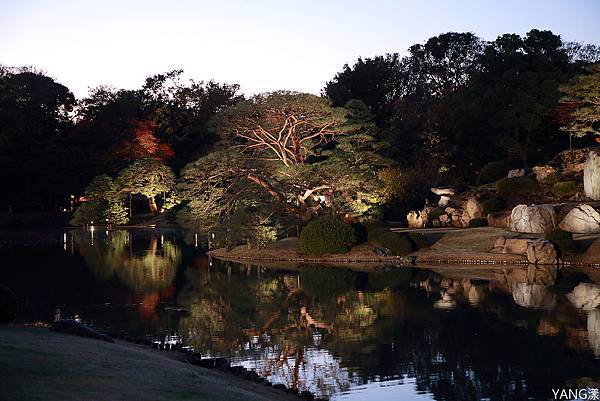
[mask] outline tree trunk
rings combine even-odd
[[[150,196],[149,198],[148,196],[149,206],[150,210],[152,214],[156,214],[158,211],[157,205],[156,203],[155,196]]]

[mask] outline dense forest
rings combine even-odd
[[[405,56],[395,53],[359,59],[352,65],[346,65],[324,85],[321,96],[285,91],[244,96],[236,84],[185,80],[180,69],[148,77],[141,88],[133,90],[96,87],[84,99],[76,99],[69,89],[51,77],[31,67],[0,67],[0,184],[3,189],[0,205],[2,212],[37,211],[74,211],[73,224],[86,224],[96,221],[125,225],[133,214],[168,212],[181,224],[202,232],[230,232],[233,226],[239,238],[250,238],[260,244],[293,225],[327,213],[352,219],[395,218],[422,204],[432,185],[474,185],[479,173],[489,162],[502,161],[515,168],[534,166],[570,147],[595,145],[600,133],[600,47],[565,41],[550,31],[532,30],[525,35],[505,34],[488,43],[472,33],[445,33],[409,48]]]

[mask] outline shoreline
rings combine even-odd
[[[174,400],[195,399],[201,401],[270,401],[317,400],[312,394],[305,392],[298,393],[281,385],[272,385],[257,374],[240,366],[231,366],[224,358],[210,359],[201,359],[200,354],[175,350],[159,350],[151,347],[141,339],[114,337],[114,343],[68,334],[52,332],[46,328],[21,325],[0,326],[0,352],[3,362],[0,366],[0,373],[6,381],[0,386],[0,398],[15,400],[73,400],[138,399],[142,393],[144,399],[163,400]],[[77,388],[76,392],[67,389]]]
[[[288,238],[269,245],[261,249],[254,248],[250,249],[243,245],[229,250],[221,248],[208,251],[207,255],[221,260],[240,263],[259,262],[263,263],[312,264],[335,265],[351,266],[357,264],[375,267],[384,264],[402,266],[424,267],[428,265],[442,265],[495,266],[509,266],[522,267],[530,264],[525,255],[491,252],[495,241],[500,236],[505,236],[511,238],[535,238],[540,236],[517,233],[497,228],[479,228],[448,230],[443,231],[437,230],[417,230],[425,235],[438,236],[429,247],[415,251],[405,256],[381,256],[374,253],[368,244],[361,244],[354,247],[347,254],[333,254],[315,257],[301,255],[298,249],[297,238]],[[600,268],[600,255],[593,255],[593,260],[581,261],[582,254],[578,257],[559,258],[554,266],[590,268]]]

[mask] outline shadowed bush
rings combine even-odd
[[[574,195],[577,191],[577,183],[573,181],[566,181],[564,182],[558,182],[554,184],[553,188],[553,192],[556,197],[565,197]]]
[[[300,235],[300,249],[303,254],[312,256],[316,256],[331,253],[346,253],[356,242],[353,227],[338,219],[327,217],[323,217],[310,221],[304,228]]]
[[[480,227],[484,227],[488,225],[488,222],[486,218],[474,218],[469,221],[469,227],[471,228]]]
[[[497,198],[490,198],[483,202],[482,203],[483,211],[483,215],[486,216],[489,214],[495,213],[501,211],[506,207],[506,203],[504,200]]]
[[[496,186],[497,192],[501,195],[506,196],[524,194],[534,193],[537,189],[537,185],[536,181],[528,177],[516,177],[514,178],[505,178],[499,181]]]
[[[415,232],[411,232],[407,234],[409,235],[408,236],[413,243],[415,248],[418,250],[420,249],[429,248],[429,244],[424,234]]]
[[[506,177],[509,170],[509,167],[505,162],[495,161],[487,164],[482,168],[478,176],[476,184],[478,185],[482,185],[494,182]]]

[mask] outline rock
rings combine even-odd
[[[532,169],[535,176],[535,178],[537,182],[541,183],[545,183],[549,180],[548,179],[555,175],[557,172],[556,168],[555,168],[551,166],[536,166]]]
[[[534,308],[549,309],[553,308],[556,302],[556,297],[548,290],[546,286],[538,284],[518,283],[512,283],[512,293],[514,301],[520,306],[527,308]]]
[[[585,204],[582,204],[570,210],[559,225],[562,230],[573,233],[591,234],[592,233],[600,233],[600,213],[590,206]]]
[[[567,299],[578,309],[591,310],[598,308],[600,305],[600,286],[596,284],[588,283],[579,283],[570,293],[566,294]]]
[[[511,178],[524,177],[526,174],[526,170],[524,169],[514,169],[509,171],[507,175],[507,178]]]
[[[513,169],[508,172],[508,176],[506,177],[510,178],[523,177],[525,176],[525,170],[523,169]]]
[[[584,182],[584,191],[586,196],[594,200],[600,200],[600,157],[596,151],[590,151],[590,152],[584,166],[583,180]]]
[[[555,247],[550,241],[544,240],[534,240],[528,244],[527,250],[526,254],[529,262],[536,265],[552,265],[556,264],[558,260],[558,256],[557,251]]]
[[[423,210],[419,211],[410,211],[407,215],[407,222],[409,228],[424,228],[428,225],[429,221],[429,214],[434,208],[429,206],[425,206]]]
[[[431,188],[431,192],[432,192],[437,195],[441,197],[440,198],[438,202],[438,206],[443,207],[447,206],[451,198],[455,196],[456,191],[454,189],[450,188]]]
[[[526,233],[542,233],[549,232],[557,226],[557,216],[553,205],[539,205],[529,206],[521,204],[516,206],[511,213],[511,219],[510,228],[512,231]]]
[[[108,342],[114,343],[114,340],[108,335],[100,332],[94,328],[90,326],[84,324],[75,320],[67,319],[61,319],[53,323],[50,328],[51,331],[69,334],[77,335],[79,336],[97,339]]]
[[[444,215],[439,216],[439,220],[442,226],[447,226],[449,224],[450,218],[447,214],[442,214]]]
[[[407,219],[408,227],[411,228],[421,228],[425,225],[424,224],[422,220],[419,216],[419,212],[415,211],[410,211],[407,215]]]
[[[487,218],[489,226],[494,227],[507,229],[510,227],[511,217],[511,211],[502,211],[500,212],[492,213],[488,214]]]
[[[476,218],[483,218],[483,207],[478,198],[475,197],[471,197],[465,202],[462,217],[463,224],[465,224],[465,227],[468,227],[469,221]]]
[[[591,348],[595,356],[600,356],[600,310],[596,309],[588,312],[587,319],[587,325],[588,341]]]
[[[494,245],[491,251],[492,253],[511,254],[522,255],[526,255],[529,245],[532,241],[531,239],[517,238],[507,238],[503,236],[499,236],[496,240]]]

